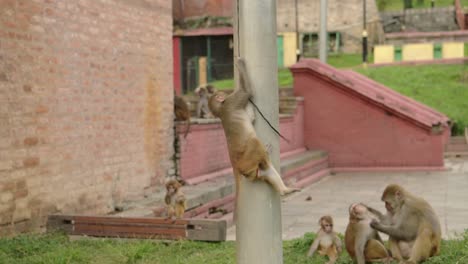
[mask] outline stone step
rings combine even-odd
[[[187,213],[183,216],[195,218],[220,218],[234,209],[234,175],[227,175],[197,184],[181,187],[187,198]],[[318,150],[312,151],[303,151],[283,159],[281,163],[281,173],[285,175],[295,183],[299,181],[303,181],[307,178],[323,169],[327,164],[327,156],[326,152]],[[157,193],[143,200],[131,203],[125,205],[122,212],[115,213],[115,215],[125,217],[136,216],[163,216],[165,213],[164,200],[164,193]]]
[[[446,146],[446,152],[468,152],[468,144],[463,144],[459,143],[461,144],[450,144]]]
[[[454,137],[450,137],[450,143],[448,144],[458,144],[460,143],[465,144],[467,143],[466,140],[465,136],[452,136]]]
[[[460,151],[458,152],[444,152],[444,157],[447,158],[467,158],[468,156],[468,151]]]
[[[295,186],[299,188],[303,188],[313,183],[330,174],[330,170],[329,168],[325,168],[325,169],[320,170],[304,178],[297,182]]]
[[[327,155],[325,156],[321,156],[315,157],[305,164],[295,169],[290,171],[283,175],[283,179],[290,185],[294,185],[299,181],[321,170],[328,168],[328,157]]]

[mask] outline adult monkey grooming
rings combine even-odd
[[[238,58],[235,63],[239,71],[240,85],[229,95],[219,91],[210,96],[209,107],[213,115],[221,119],[226,137],[231,162],[236,180],[236,193],[238,193],[240,178],[242,175],[251,180],[259,179],[267,181],[278,191],[280,195],[284,195],[299,190],[299,189],[287,187],[282,180],[280,175],[274,168],[269,159],[266,149],[257,137],[250,117],[246,109],[249,99],[252,95],[252,90],[244,59]]]
[[[371,222],[371,226],[375,229],[389,235],[389,244],[393,257],[405,263],[415,264],[425,260],[430,257],[439,254],[440,250],[441,236],[441,229],[439,220],[431,206],[423,199],[413,195],[400,186],[395,184],[386,186],[381,199],[385,202],[385,206],[391,219],[390,223],[384,223],[374,220]],[[404,248],[409,248],[409,250],[401,250]]]

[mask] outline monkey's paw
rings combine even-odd
[[[284,196],[285,195],[290,194],[292,193],[301,191],[301,188],[293,188],[289,187],[284,190],[280,192],[280,195]]]
[[[375,219],[372,219],[370,223],[370,226],[375,229],[376,229],[380,227],[380,222]]]

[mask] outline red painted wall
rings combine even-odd
[[[343,84],[348,82],[349,87],[362,87],[362,83],[356,82],[337,71],[327,76],[320,72],[320,63],[314,62],[293,67],[295,95],[304,97],[304,130],[305,146],[310,149],[322,149],[329,152],[329,163],[331,167],[351,168],[382,167],[443,167],[443,154],[445,142],[450,130],[446,128],[442,134],[432,134],[430,128],[426,129],[415,121],[403,117],[380,104],[373,99],[370,93],[365,96],[359,96],[352,88],[346,89]],[[425,108],[414,103],[406,106],[419,110],[414,116],[433,115]],[[390,95],[383,93],[386,97],[382,99],[391,100]],[[395,102],[406,100],[403,96],[397,95],[401,97]],[[342,78],[342,83],[336,82],[337,78]],[[377,96],[381,96],[378,92]]]
[[[179,139],[181,143],[180,166],[181,177],[186,180],[191,179],[220,171],[231,167],[229,159],[226,141],[223,129],[221,123],[217,120],[213,120],[213,122],[208,124],[192,124],[190,132],[186,138],[182,137],[186,127],[184,124],[179,125],[178,130]],[[298,99],[296,111],[293,116],[285,116],[280,118],[280,133],[287,138],[290,142],[280,139],[280,150],[283,155],[289,152],[301,149],[304,145],[303,130],[304,111],[303,106],[303,101]]]
[[[182,91],[181,84],[181,67],[180,63],[181,49],[181,39],[178,37],[173,37],[173,73],[174,71],[173,77],[173,81],[175,93],[177,95],[181,95]]]

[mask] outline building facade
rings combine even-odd
[[[172,55],[172,7],[170,2],[161,0],[74,0],[54,1],[47,0],[27,1],[6,0],[0,2],[0,235],[41,229],[45,225],[47,215],[56,213],[71,214],[102,214],[110,212],[127,200],[132,200],[159,189],[166,176],[173,168],[173,129],[173,112]]]

